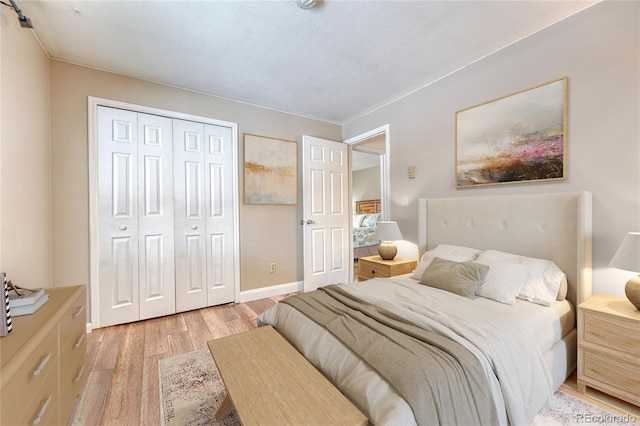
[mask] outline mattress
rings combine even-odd
[[[522,332],[537,348],[538,355],[546,365],[546,372],[551,386],[556,386],[566,378],[567,372],[563,358],[575,337],[573,330],[574,311],[569,301],[557,302],[550,307],[539,306],[526,301],[518,301],[512,306],[481,298],[472,301],[447,292],[420,285],[408,275],[385,279],[372,279],[364,282],[342,285],[351,293],[371,303],[378,304],[419,324],[427,317],[435,314],[424,311],[425,304],[469,323],[490,321],[495,318],[496,323],[508,322]],[[308,359],[327,376],[376,424],[414,424],[415,420],[411,409],[389,384],[357,358],[332,335],[297,311],[285,304],[278,304],[258,317],[260,323],[271,324],[282,334]],[[509,424],[507,402],[505,402],[503,384],[494,376],[489,361],[486,368],[501,424]],[[443,326],[442,335],[456,333]],[[568,342],[563,341],[563,336],[568,336]]]

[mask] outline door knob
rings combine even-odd
[[[304,220],[302,219],[300,219],[299,222],[300,225],[304,225]]]
[[[123,225],[122,225],[118,228],[122,231],[123,231],[127,230],[127,226]]]
[[[310,219],[309,218],[306,222],[306,224],[310,225],[314,223],[315,222]]]
[[[192,225],[191,228],[193,230],[197,230],[198,226],[196,225]]]
[[[310,219],[308,219],[307,221],[306,219],[306,224],[310,225],[314,223],[315,222]],[[304,219],[301,219],[299,222],[300,225],[304,225],[305,223]]]

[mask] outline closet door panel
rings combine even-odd
[[[235,234],[233,178],[233,142],[231,128],[213,125],[204,125],[205,145],[205,154],[204,159],[207,170],[206,189],[206,217],[207,247],[208,305],[212,306],[234,301],[235,288],[234,232]]]
[[[101,326],[105,326],[139,320],[138,268],[138,196],[137,175],[138,171],[137,152],[137,113],[99,106],[98,113],[99,144],[98,151],[99,162],[98,167],[99,182],[98,186],[99,208],[99,238],[98,249],[100,254],[99,275],[99,289]]]
[[[174,197],[175,241],[176,308],[178,312],[200,308],[207,306],[206,236],[204,168],[204,153],[205,145],[203,124],[181,120],[173,120],[173,129]]]
[[[173,194],[173,145],[172,120],[168,118],[149,114],[138,114],[138,158],[139,266],[140,320],[175,313],[174,223]]]

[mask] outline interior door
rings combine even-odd
[[[110,108],[100,107],[98,111],[98,129],[100,142],[98,148],[98,166],[99,182],[98,186],[99,208],[99,239],[100,265],[99,274],[100,314],[102,326],[135,321],[139,320],[138,263],[138,256],[137,151],[137,113]]]
[[[178,312],[201,308],[207,306],[206,264],[206,236],[204,170],[204,124],[182,120],[175,120],[173,128],[174,150],[175,253],[176,283],[176,307]]]
[[[204,128],[205,147],[204,158],[206,169],[205,194],[206,198],[205,207],[206,217],[205,221],[207,252],[207,295],[208,307],[235,301],[235,224],[234,205],[235,197],[232,185],[234,174],[234,168],[232,128],[206,124]]]
[[[327,284],[349,282],[351,240],[349,214],[348,183],[349,185],[348,145],[341,143],[303,135],[303,217],[300,222],[304,230],[304,291],[310,291]]]
[[[138,281],[140,302],[140,319],[146,319],[175,313],[174,232],[172,138],[172,120],[166,117],[138,113],[138,204],[139,272]]]

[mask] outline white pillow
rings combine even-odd
[[[527,278],[517,297],[524,300],[546,306],[550,306],[560,295],[560,289],[564,274],[554,262],[547,260],[522,256],[493,250],[485,250],[478,256],[476,260],[481,263],[485,263],[495,261],[501,261],[527,266]]]
[[[355,228],[357,228],[361,227],[362,222],[366,214],[354,214],[353,217],[353,222],[352,226]]]
[[[380,216],[379,212],[374,214],[367,214],[363,219],[361,225],[361,227],[375,227],[380,220]]]
[[[432,249],[424,253],[413,274],[411,277],[417,280],[420,280],[426,269],[436,256],[443,259],[458,262],[469,262],[474,260],[482,251],[477,249],[460,246],[441,244]]]
[[[528,276],[528,268],[524,265],[502,261],[485,261],[484,262],[474,261],[474,263],[479,263],[490,266],[484,281],[476,292],[476,295],[506,304],[513,305],[517,297],[524,285]]]

